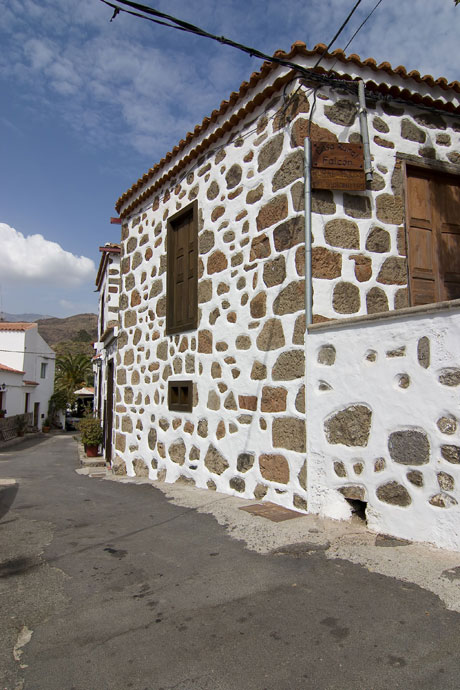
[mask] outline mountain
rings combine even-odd
[[[64,318],[48,317],[38,320],[38,331],[43,338],[57,353],[70,352],[74,353],[81,352],[88,354],[94,354],[91,343],[97,339],[97,324],[98,318],[96,314],[86,313]]]
[[[15,314],[0,312],[0,318],[7,322],[35,322],[39,320],[49,319],[54,317],[38,314],[31,313]]]

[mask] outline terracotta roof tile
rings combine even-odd
[[[0,363],[0,371],[10,372],[11,373],[15,373],[24,374],[24,371],[18,370],[17,370],[6,365]]]
[[[376,72],[384,72],[390,75],[396,75],[403,79],[412,79],[431,88],[438,87],[446,91],[451,90],[460,95],[460,82],[454,81],[449,83],[442,77],[435,80],[431,75],[420,76],[419,72],[415,70],[408,73],[405,67],[401,65],[393,69],[390,63],[385,61],[378,65],[374,58],[361,59],[357,54],[346,55],[342,49],[337,49],[328,54],[326,44],[318,43],[312,50],[308,50],[304,42],[296,41],[292,45],[289,53],[277,49],[273,56],[291,61],[296,57],[310,57],[322,55],[327,58],[336,58],[336,61],[341,62],[344,69],[347,63],[353,63],[360,67],[367,67]],[[238,92],[232,92],[228,100],[223,100],[218,110],[213,110],[210,116],[204,118],[201,124],[197,124],[192,132],[188,132],[185,138],[169,152],[116,201],[115,207],[119,214],[123,205],[135,196],[138,191],[150,180],[177,154],[196,137],[205,131],[211,122],[215,122],[217,118],[225,114],[226,110],[260,82],[272,71],[278,68],[278,64],[266,61],[258,72],[253,72],[248,82],[243,81]],[[254,105],[247,104],[246,108],[242,108],[234,118],[215,133],[196,150],[183,159],[182,163],[171,170],[153,186],[146,190],[129,205],[121,215],[125,216],[154,192],[157,188],[181,169],[202,150],[218,138],[254,109]],[[413,93],[408,89],[402,89],[396,85],[391,87],[384,83],[368,80],[365,85],[370,90],[428,105],[451,112],[460,112],[460,108],[456,108],[454,104]],[[272,85],[256,97],[257,105],[277,89]],[[283,85],[290,77],[286,75],[276,80],[274,84]],[[327,72],[321,65],[316,71],[319,74]],[[340,75],[344,79],[353,79],[345,75]]]
[[[37,328],[37,323],[31,322],[0,322],[0,331],[23,331],[28,330],[33,328]]]

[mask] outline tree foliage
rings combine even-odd
[[[68,354],[59,355],[56,360],[55,390],[65,394],[68,402],[72,400],[74,392],[83,386],[87,384],[88,381],[92,382],[92,366],[90,357],[84,354]]]

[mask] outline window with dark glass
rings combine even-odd
[[[171,217],[168,222],[167,241],[167,296],[166,333],[171,334],[193,329],[197,327],[198,305],[197,293],[198,289],[197,214],[197,202],[195,201]]]

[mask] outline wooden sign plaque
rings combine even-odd
[[[347,190],[366,190],[366,183],[364,169],[364,161],[363,148],[361,144],[352,144],[333,142],[312,142],[312,189]]]

